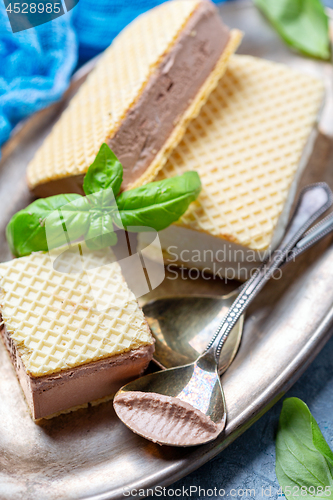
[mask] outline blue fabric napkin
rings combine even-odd
[[[86,60],[105,49],[122,29],[137,16],[147,10],[161,3],[164,0],[138,0],[129,2],[125,0],[80,0],[78,4],[74,9],[62,16],[43,25],[13,34],[6,13],[4,3],[0,0],[0,146],[7,140],[14,126],[21,120],[57,100],[67,88],[71,75],[77,64],[79,45],[81,61]]]
[[[71,14],[69,13],[43,25],[13,34],[5,10],[4,4],[1,0],[0,5],[0,145],[7,140],[13,127],[21,120],[38,110],[50,104],[61,97],[62,93],[66,90],[73,70],[77,61],[78,46],[75,33],[71,25]]]

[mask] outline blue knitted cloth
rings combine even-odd
[[[21,120],[27,117],[32,113],[50,104],[61,97],[68,85],[72,73],[76,66],[78,58],[78,47],[80,47],[80,60],[86,60],[95,55],[107,47],[122,28],[143,12],[161,3],[163,0],[138,0],[129,2],[125,0],[80,0],[77,6],[72,10],[64,15],[45,24],[13,34],[6,13],[4,3],[0,0],[0,146],[7,140],[14,126]]]
[[[21,120],[38,110],[52,103],[60,97],[68,85],[69,80],[77,60],[77,45],[76,36],[70,22],[71,14],[67,14],[41,26],[13,34],[5,10],[4,3],[0,0],[0,145],[7,140],[13,127]]]

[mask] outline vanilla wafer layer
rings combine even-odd
[[[81,192],[83,176],[94,159],[102,143],[107,142],[124,165],[124,189],[150,181],[162,166],[172,150],[181,139],[187,124],[197,114],[226,68],[228,59],[238,46],[241,36],[238,31],[230,32],[222,22],[214,5],[207,0],[173,0],[159,6],[138,18],[121,33],[106,52],[70,104],[28,167],[28,183],[37,195],[45,196],[62,192]]]
[[[1,312],[4,323],[28,374],[34,377],[49,375],[95,361],[120,354],[153,343],[152,337],[142,312],[123,278],[119,264],[112,261],[112,254],[106,250],[92,252],[87,250],[84,254],[85,263],[91,270],[85,271],[80,269],[80,261],[75,254],[65,256],[65,264],[60,270],[56,270],[48,254],[39,252],[0,265]]]
[[[232,56],[226,73],[196,119],[191,122],[181,142],[172,154],[156,179],[161,179],[181,174],[188,170],[196,170],[200,175],[203,188],[198,198],[177,223],[177,228],[185,228],[194,233],[187,237],[184,232],[184,240],[193,241],[193,234],[203,233],[220,241],[231,243],[237,248],[245,248],[258,252],[267,250],[274,241],[277,229],[281,236],[287,220],[292,201],[290,197],[295,194],[295,182],[300,166],[304,166],[304,150],[315,124],[324,96],[324,83],[313,76],[299,73],[285,66],[248,56]],[[160,233],[163,248],[166,252],[166,243],[172,244],[176,238],[180,249],[185,248],[172,226]]]

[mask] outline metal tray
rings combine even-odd
[[[116,419],[111,402],[58,417],[38,425],[31,420],[18,383],[8,357],[1,345],[0,354],[0,498],[4,500],[36,500],[85,499],[96,500],[122,498],[124,489],[147,488],[172,483],[206,462],[220,452],[249,427],[294,383],[330,337],[333,320],[333,248],[330,244],[333,238],[329,237],[313,250],[300,257],[296,264],[285,267],[283,280],[270,282],[248,312],[242,345],[235,360],[223,377],[228,413],[228,422],[225,432],[213,444],[184,450],[155,445],[133,434]],[[69,91],[63,101],[37,114],[17,130],[5,147],[0,168],[1,229],[0,256],[1,261],[11,259],[3,233],[11,215],[31,201],[25,182],[25,167],[73,93],[84,79],[91,66],[88,65],[78,72]],[[330,80],[331,89],[321,124],[323,130],[330,133],[333,129],[332,94],[332,69],[330,65],[301,58],[288,50],[250,3],[239,2],[224,5],[220,10],[229,26],[241,28],[246,34],[240,52],[284,62],[302,70],[323,75]],[[333,188],[333,141],[325,133],[320,133],[301,184],[325,179]],[[236,284],[214,280],[208,281],[167,280],[154,292],[154,296],[189,293],[223,295],[235,288]]]

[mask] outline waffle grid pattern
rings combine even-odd
[[[61,117],[28,167],[28,181],[31,188],[40,183],[59,178],[65,175],[76,175],[85,172],[94,159],[102,143],[108,138],[112,137],[127,112],[136,102],[153,72],[175,41],[178,35],[201,0],[174,0],[165,3],[140,16],[120,33],[98,63],[95,69],[88,78]]]
[[[200,195],[177,224],[184,227],[213,235],[255,250],[266,250],[270,244],[309,136],[315,124],[324,94],[323,82],[311,76],[298,73],[288,67],[249,56],[232,56],[226,73],[196,119],[191,122],[182,140],[170,157],[158,176],[158,180],[163,178],[181,174],[187,170],[198,170],[203,187]]]
[[[65,252],[56,271],[48,254],[37,253],[5,263],[0,264],[1,288],[1,312],[7,329],[14,341],[28,373],[34,377],[46,375],[128,351],[154,342],[141,310],[123,278],[120,267],[117,262],[111,262],[109,251],[90,252],[86,251],[83,271],[78,254]]]

